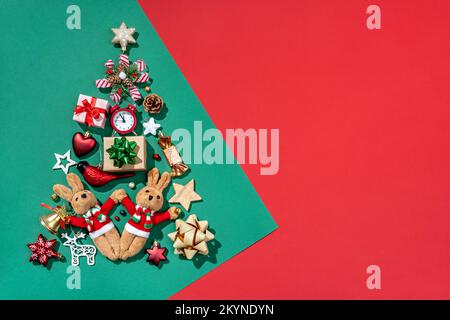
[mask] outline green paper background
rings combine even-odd
[[[192,204],[190,213],[195,213],[202,219],[207,219],[218,240],[210,244],[211,256],[188,261],[173,254],[167,234],[175,230],[174,223],[167,223],[155,228],[150,238],[159,240],[163,246],[169,247],[168,262],[157,268],[146,263],[143,253],[128,262],[113,263],[97,253],[95,266],[87,267],[85,258],[81,258],[81,290],[69,290],[66,285],[67,276],[66,269],[70,264],[70,249],[59,244],[59,250],[68,261],[51,263],[48,269],[28,262],[30,252],[25,244],[35,241],[40,232],[48,238],[55,238],[40,225],[37,217],[48,212],[38,205],[43,202],[53,205],[49,197],[52,193],[52,184],[65,182],[63,171],[51,169],[55,162],[54,152],[62,154],[70,148],[72,135],[85,129],[72,120],[72,111],[79,93],[105,98],[109,95],[100,93],[94,84],[94,80],[102,77],[106,59],[116,60],[121,51],[111,44],[112,34],[110,27],[118,27],[122,20],[138,30],[138,46],[130,50],[130,60],[144,59],[150,69],[150,75],[153,80],[152,90],[163,97],[169,109],[164,119],[156,119],[165,129],[166,135],[176,128],[185,128],[193,132],[193,121],[203,121],[203,130],[215,127],[136,1],[81,1],[73,2],[57,0],[12,1],[0,0],[2,70],[0,79],[1,115],[0,137],[3,166],[1,174],[1,239],[2,259],[0,267],[0,299],[165,299],[274,230],[276,225],[243,172],[238,165],[192,165],[190,174],[174,181],[183,184],[194,178],[196,182],[196,189],[204,201]],[[97,194],[98,200],[105,201],[114,188],[125,188],[133,199],[137,191],[127,189],[129,179],[95,189],[85,185]],[[66,9],[71,3],[81,7],[81,30],[66,29]],[[152,147],[159,151],[154,137],[148,137],[149,168],[153,166]],[[109,123],[107,130],[94,130],[97,141],[101,141],[101,135],[110,135]],[[92,164],[98,163],[100,150],[86,159]],[[136,176],[137,189],[141,188],[145,178],[142,173]],[[156,164],[160,170],[169,170],[163,159]],[[120,232],[128,217],[118,222],[113,219]],[[110,217],[116,216],[122,207],[116,207]],[[139,119],[147,119],[148,115],[138,115]],[[143,132],[139,122],[137,133]],[[171,187],[167,196],[174,194]],[[82,243],[93,243],[90,238]],[[72,167],[71,172],[79,173]]]

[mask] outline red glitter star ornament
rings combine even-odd
[[[159,247],[159,245],[155,240],[152,247],[148,249],[146,249],[147,254],[148,252],[147,262],[150,262],[157,266],[159,265],[160,261],[168,260],[166,259],[165,253],[167,249],[168,248],[163,247]]]
[[[61,258],[61,254],[60,254],[52,249],[56,242],[56,239],[48,240],[40,233],[37,240],[35,243],[31,243],[26,246],[32,251],[32,255],[30,256],[29,261],[36,261],[42,265],[46,266],[50,258]]]

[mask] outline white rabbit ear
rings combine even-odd
[[[154,168],[150,170],[147,175],[147,185],[152,187],[156,187],[158,182],[159,176],[159,170],[156,168]]]
[[[83,184],[80,179],[76,174],[72,173],[68,173],[66,176],[66,179],[69,185],[72,189],[73,194],[75,194],[80,191],[84,190],[84,188]]]
[[[65,200],[69,202],[72,200],[73,194],[71,190],[67,187],[63,185],[59,184],[57,184],[53,186],[53,191],[59,196]]]
[[[161,191],[165,189],[169,184],[171,180],[171,175],[167,172],[163,172],[159,181],[155,187]]]

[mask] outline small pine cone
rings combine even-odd
[[[127,88],[131,87],[132,85],[133,87],[133,81],[131,79],[127,78],[125,78],[122,82],[123,85]]]
[[[149,94],[144,98],[143,102],[143,106],[145,111],[150,114],[156,114],[160,112],[163,106],[163,99],[156,94]]]
[[[116,85],[120,83],[121,81],[121,80],[118,75],[112,75],[107,78],[108,82],[112,84],[112,85]]]
[[[120,73],[120,72],[124,72],[127,68],[125,65],[121,64],[119,64],[117,68],[117,72]]]

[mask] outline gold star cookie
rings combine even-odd
[[[184,186],[180,184],[174,183],[173,184],[175,192],[175,195],[173,196],[169,199],[169,203],[178,203],[182,205],[186,210],[189,210],[191,202],[199,201],[203,199],[194,191],[194,179],[192,179],[185,185]]]

